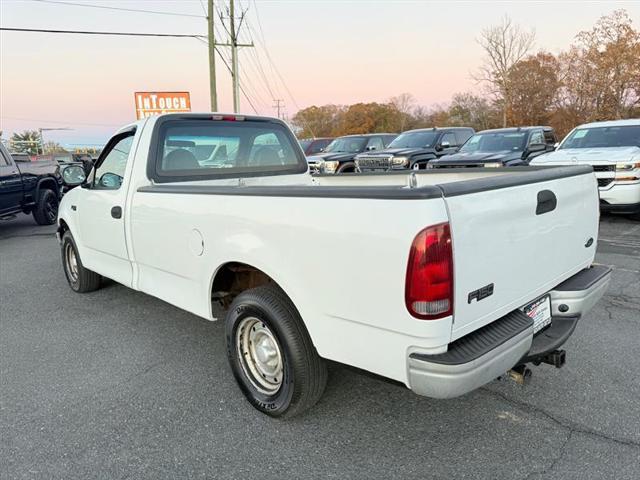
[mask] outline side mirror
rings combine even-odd
[[[66,186],[72,187],[80,185],[86,181],[87,176],[85,172],[84,168],[79,165],[70,165],[63,169],[61,173],[63,181]]]
[[[533,144],[529,145],[528,150],[530,152],[536,152],[545,151],[546,149],[546,144],[545,144],[539,143],[541,144]]]
[[[557,150],[560,144],[561,143],[557,142],[553,145],[553,150]]]
[[[440,145],[442,149],[450,148],[451,147],[450,142],[446,141],[442,141]]]
[[[110,189],[119,189],[122,183],[123,177],[111,172],[107,172],[101,176],[98,184],[102,187]]]

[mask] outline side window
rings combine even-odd
[[[543,134],[542,130],[537,130],[532,133],[529,141],[529,145],[539,144],[543,144],[545,143]]]
[[[455,132],[457,143],[457,145],[460,146],[464,144],[473,134],[470,130],[458,130]]]
[[[368,142],[366,148],[366,150],[380,150],[384,149],[384,145],[381,137],[371,137]]]
[[[555,135],[553,131],[545,131],[544,134],[545,142],[549,145],[554,145],[557,141]]]
[[[3,152],[0,148],[0,167],[9,165],[9,162],[5,155],[4,150]]]
[[[313,154],[321,152],[324,147],[328,144],[324,141],[318,140],[320,141],[313,141],[313,142],[310,149],[310,153]]]
[[[443,136],[440,143],[441,145],[447,143],[448,143],[450,147],[458,146],[457,145],[457,143],[455,135],[453,132],[448,132],[443,135]]]
[[[108,152],[99,166],[94,173],[93,184],[93,188],[115,190],[119,189],[124,178],[128,158],[134,138],[134,132],[120,139]]]

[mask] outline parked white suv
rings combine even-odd
[[[640,119],[621,120],[591,123],[579,126],[567,135],[556,151],[535,158],[530,165],[557,165],[588,164],[593,167],[598,182],[601,210],[633,215],[640,219]]]

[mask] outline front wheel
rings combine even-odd
[[[75,242],[71,233],[66,230],[62,238],[61,252],[64,272],[70,286],[76,293],[85,293],[97,290],[100,287],[101,279],[100,275],[84,267],[81,261]]]
[[[33,212],[34,220],[40,225],[51,225],[55,223],[57,218],[59,202],[57,194],[53,191],[48,189],[45,189],[40,191],[36,206]]]
[[[355,173],[356,171],[355,163],[350,162],[344,164],[339,167],[336,173]]]
[[[320,398],[326,385],[327,377],[326,364],[316,351],[300,316],[292,302],[281,289],[274,285],[265,285],[245,291],[237,296],[226,315],[225,324],[228,359],[233,373],[244,395],[257,410],[274,417],[290,417],[303,412],[313,406]]]

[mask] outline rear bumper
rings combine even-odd
[[[417,394],[434,398],[451,398],[465,394],[493,380],[518,364],[533,361],[558,348],[571,336],[580,317],[592,308],[605,292],[609,284],[611,268],[602,266],[595,266],[578,273],[549,292],[552,305],[552,324],[534,336],[532,320],[518,310],[514,311],[490,324],[449,344],[447,353],[435,355],[412,353],[407,360],[409,387]]]
[[[621,214],[635,214],[640,213],[640,203],[626,204],[612,204],[602,200],[600,202],[600,210],[604,212],[616,213]]]

